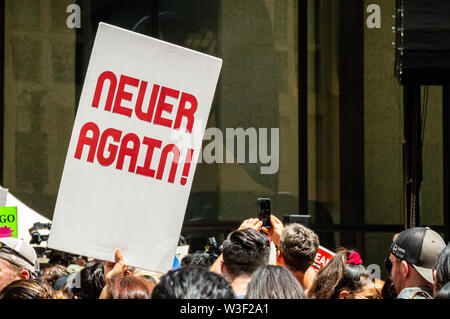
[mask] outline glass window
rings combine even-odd
[[[381,28],[368,28],[366,21],[370,14],[366,9],[373,2],[310,0],[308,4],[308,149],[308,190],[311,211],[327,217],[316,223],[324,226],[334,224],[336,230],[343,229],[347,226],[357,226],[370,232],[370,225],[378,225],[379,234],[366,232],[345,232],[336,237],[335,245],[346,245],[366,253],[369,261],[382,260],[388,246],[380,250],[377,241],[386,242],[386,230],[404,226],[403,169],[404,120],[403,115],[403,88],[394,75],[394,63],[395,51],[392,44],[396,35],[391,31],[396,22],[392,17],[396,1],[382,0],[377,2],[381,10]],[[423,179],[421,195],[421,225],[442,226],[443,222],[442,88],[436,86],[422,87],[423,155]],[[428,99],[423,98],[428,91]]]
[[[76,32],[66,26],[66,7],[73,2],[68,0],[56,1],[6,0],[5,6],[4,61],[4,109],[3,186],[25,203],[44,215],[52,216],[75,114],[75,62]]]
[[[248,217],[256,217],[256,198],[269,196],[272,200],[272,211],[279,216],[298,213],[299,181],[298,155],[299,143],[298,124],[298,1],[290,0],[219,1],[211,0],[118,1],[114,0],[78,1],[81,9],[81,29],[68,29],[66,7],[74,1],[40,1],[10,0],[5,3],[5,103],[4,186],[30,206],[48,217],[52,216],[78,101],[98,23],[102,21],[222,58],[223,66],[209,119],[202,160],[197,167],[186,216],[186,222],[239,222]]]

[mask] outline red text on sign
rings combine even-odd
[[[105,103],[104,110],[129,117],[132,117],[134,110],[134,115],[140,120],[174,129],[180,129],[183,121],[185,125],[187,132],[192,133],[192,129],[194,124],[194,116],[198,106],[197,98],[192,94],[155,84],[150,89],[148,82],[124,75],[120,76],[119,80],[113,72],[109,71],[104,71],[98,78],[92,103],[92,107],[98,108],[105,84],[105,82],[109,84]],[[134,93],[127,91],[127,86],[138,89],[136,100],[133,106],[124,106],[123,101],[132,102]],[[148,90],[150,97],[148,107],[143,105],[144,98],[147,93]],[[176,100],[178,104],[171,104],[168,100]],[[176,111],[173,110],[176,106]]]
[[[93,163],[95,159],[103,166],[109,166],[115,163],[115,168],[123,171],[125,159],[129,159],[128,167],[125,168],[128,172],[162,180],[167,160],[170,156],[172,159],[168,179],[168,183],[174,183],[181,154],[180,150],[176,145],[172,144],[163,145],[162,141],[145,136],[141,138],[137,135],[133,133],[124,134],[120,129],[108,128],[101,132],[98,126],[92,122],[88,122],[81,128],[74,158],[81,159],[86,146],[87,148],[87,161]],[[193,149],[188,149],[180,182],[182,185],[186,185],[193,153]],[[138,163],[139,153],[142,149],[145,153],[145,157],[142,163]],[[158,165],[154,168],[151,168],[152,159],[156,157]],[[155,150],[158,150],[158,156],[155,156]]]

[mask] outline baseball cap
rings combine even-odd
[[[0,258],[5,260],[30,272],[30,274],[35,275],[39,270],[39,261],[35,249],[28,243],[22,239],[10,237],[8,238],[0,238]]]
[[[391,253],[398,258],[406,261],[414,267],[422,277],[432,284],[434,283],[432,271],[437,263],[439,256],[446,246],[445,242],[439,234],[427,227],[416,227],[401,231],[391,245],[390,252]]]

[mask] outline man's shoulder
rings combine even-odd
[[[406,288],[405,288],[398,294],[397,299],[432,299],[429,288],[423,287],[408,287]]]

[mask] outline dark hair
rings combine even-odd
[[[397,298],[397,294],[395,288],[391,275],[389,275],[386,279],[385,281],[382,289],[381,294],[382,299],[395,299]]]
[[[438,293],[434,296],[434,299],[450,299],[450,282],[447,282],[446,284],[442,286]]]
[[[150,299],[151,297],[152,291],[155,285],[144,277],[140,276],[127,275],[119,279],[114,280],[109,284],[107,286],[109,296],[113,299]]]
[[[0,295],[0,299],[62,299],[63,297],[61,293],[55,292],[51,286],[44,280],[40,279],[29,279],[25,280],[20,280],[14,281],[7,286],[1,291]]]
[[[152,299],[231,299],[236,298],[230,284],[222,276],[199,267],[185,267],[174,271],[170,271],[162,277],[160,281],[153,290]]]
[[[223,261],[228,274],[233,278],[243,274],[251,276],[256,269],[268,263],[270,251],[270,246],[268,238],[264,235],[253,229],[243,229],[239,230],[233,231],[223,243]]]
[[[306,272],[313,262],[318,251],[319,247],[319,240],[317,235],[310,229],[298,223],[293,223],[288,225],[283,229],[280,240],[279,249],[282,256],[287,267],[293,271],[297,271]]]
[[[435,267],[436,273],[435,288],[439,291],[446,283],[450,282],[450,244],[448,244],[445,248],[440,254]]]
[[[318,272],[315,280],[309,292],[309,296],[316,299],[337,299],[342,290],[347,290],[352,293],[353,293],[363,290],[365,286],[370,284],[371,274],[363,265],[349,264],[347,262],[347,258],[353,251],[341,247],[336,254],[326,266]]]
[[[196,251],[198,252],[191,253],[185,256],[181,261],[181,267],[192,266],[198,266],[207,269],[209,269],[214,262],[218,257],[218,255],[214,254],[212,254],[200,251]]]
[[[293,276],[291,272],[285,268],[280,266],[266,265],[255,271],[249,284],[248,284],[246,296],[247,299],[306,299],[304,291],[297,279]]]
[[[68,274],[68,272],[65,266],[61,265],[56,265],[54,266],[45,268],[43,271],[43,279],[46,280],[54,289],[56,281],[60,278],[60,277]]]
[[[78,298],[83,299],[98,299],[104,286],[106,285],[104,274],[104,262],[96,261],[98,262],[92,262],[87,264],[85,268],[80,271],[77,275],[79,276],[79,286],[75,285],[72,289],[72,294]]]

